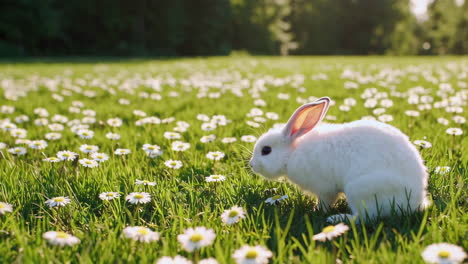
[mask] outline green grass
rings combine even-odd
[[[153,263],[162,256],[182,255],[190,259],[197,257],[183,250],[176,239],[185,228],[199,226],[213,228],[217,235],[215,243],[199,251],[201,258],[214,257],[221,263],[233,263],[232,253],[244,244],[264,245],[274,253],[271,263],[335,263],[336,258],[348,263],[422,263],[421,252],[428,244],[446,242],[468,248],[468,224],[467,201],[468,155],[467,124],[456,124],[451,119],[455,114],[446,112],[444,108],[421,111],[421,117],[413,118],[405,115],[405,110],[417,110],[417,105],[409,105],[407,98],[391,97],[390,90],[405,92],[414,87],[423,86],[435,101],[440,101],[439,84],[429,82],[424,76],[433,76],[438,82],[451,84],[453,89],[447,96],[461,98],[463,113],[457,115],[467,116],[467,88],[460,87],[460,82],[467,83],[468,61],[466,57],[427,58],[355,57],[275,58],[235,57],[227,58],[185,59],[160,61],[140,60],[126,62],[90,63],[84,61],[60,62],[0,63],[0,80],[4,87],[14,82],[14,92],[25,90],[24,96],[13,102],[0,96],[0,105],[10,105],[16,108],[13,114],[0,114],[0,120],[26,114],[32,121],[17,125],[28,130],[28,139],[43,139],[49,128],[35,126],[33,109],[45,107],[51,115],[60,114],[72,119],[81,119],[83,115],[69,112],[72,101],[84,102],[84,109],[96,110],[96,122],[89,127],[96,133],[93,139],[81,139],[66,127],[60,140],[50,142],[45,150],[28,149],[27,156],[14,157],[4,150],[0,160],[0,200],[14,205],[14,212],[0,216],[0,263],[35,263]],[[329,213],[314,209],[317,201],[288,182],[269,182],[248,170],[247,161],[254,144],[240,141],[242,135],[260,135],[276,122],[285,122],[299,105],[295,98],[329,96],[338,103],[330,108],[328,115],[336,116],[336,122],[348,122],[372,114],[372,109],[364,108],[361,93],[372,86],[387,94],[394,104],[386,113],[393,116],[392,124],[407,134],[411,140],[424,139],[432,143],[432,148],[422,150],[422,155],[430,172],[429,191],[433,204],[426,212],[402,216],[395,216],[352,227],[349,232],[331,242],[316,242],[310,238],[327,226],[326,217],[334,213],[348,211],[343,200]],[[97,168],[87,169],[71,162],[53,164],[42,161],[44,156],[55,156],[58,150],[71,150],[85,156],[78,148],[83,144],[96,145],[111,158]],[[131,112],[137,109],[162,119],[170,117],[191,124],[180,140],[191,143],[191,148],[181,154],[170,150],[170,141],[162,136],[176,126],[175,122],[167,124],[136,126],[135,121],[141,118]],[[258,128],[249,127],[245,122],[255,100],[250,89],[260,79],[266,80],[266,88],[256,94],[267,103],[261,110],[279,114],[279,121],[268,120]],[[143,225],[161,233],[161,240],[146,245],[125,239],[121,231],[128,225]],[[78,246],[61,248],[50,245],[41,236],[48,230],[62,230],[82,239]],[[248,216],[235,226],[222,225],[220,213],[234,205],[243,206]],[[225,115],[231,122],[212,131],[201,131],[201,122],[195,117],[201,113],[209,115]],[[344,89],[344,83],[351,80],[339,78],[346,68],[373,78],[353,90]],[[125,195],[135,191],[148,191],[152,197],[151,202],[140,207],[141,211],[125,201]],[[54,196],[68,196],[73,201],[64,208],[51,209],[43,202]],[[150,160],[141,148],[144,143],[158,144],[165,153],[160,157]],[[277,206],[264,204],[265,199],[276,194],[286,194],[290,197]],[[109,202],[99,200],[98,195],[106,190],[122,193],[120,198]],[[215,164],[204,156],[210,151],[223,151],[227,156]],[[349,97],[357,99],[357,105],[346,113],[337,108]],[[180,170],[168,170],[163,163],[169,159],[181,160],[184,165]],[[161,91],[153,90],[141,80],[151,78],[160,79]],[[228,178],[220,183],[205,183],[205,176],[221,174]],[[122,127],[112,128],[105,124],[106,120],[116,116],[123,120]],[[220,98],[197,98],[201,86],[205,87],[207,94],[220,92]],[[139,92],[158,93],[164,98],[159,101],[139,97]],[[151,187],[135,186],[135,179],[156,181],[158,185]],[[133,152],[125,157],[112,155],[112,149],[129,148]],[[454,137],[444,132],[449,127],[462,128],[464,135]],[[0,130],[1,142],[14,146],[14,138]],[[111,142],[104,134],[111,131],[121,134],[121,140]],[[214,142],[203,144],[199,138],[212,133],[218,137]],[[433,172],[436,166],[451,166],[451,171],[444,175]],[[51,94],[61,94],[65,90],[70,91],[61,103],[53,99]],[[235,137],[239,140],[231,145],[221,143],[223,137]],[[325,73],[329,80],[312,80],[311,75]],[[58,80],[56,88],[47,88],[45,84],[50,79]],[[440,116],[451,120],[446,127],[436,122]],[[87,90],[96,91],[96,96],[90,99],[82,93]],[[288,93],[291,99],[281,100],[277,98],[278,93]],[[231,93],[232,88],[242,88],[242,97]],[[120,98],[129,99],[130,105],[118,104]],[[184,85],[182,80],[192,80],[192,85]],[[178,92],[178,97],[168,96],[173,91]],[[302,94],[297,87],[305,87]]]

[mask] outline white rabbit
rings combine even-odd
[[[312,103],[305,104],[297,109],[283,128],[274,128],[262,135],[256,143],[250,164],[254,171],[269,179],[274,179],[284,176],[304,190],[318,196],[321,206],[331,207],[340,193],[345,193],[353,218],[384,216],[391,215],[392,209],[396,212],[423,210],[429,205],[426,194],[428,176],[422,160],[416,148],[402,132],[393,126],[376,121],[361,120],[343,124],[319,124],[328,110],[330,99],[326,96]],[[337,215],[327,218],[331,223],[350,215]]]

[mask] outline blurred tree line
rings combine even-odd
[[[458,7],[453,0],[434,0],[428,8],[427,20],[422,22],[417,20],[410,10],[410,0],[167,0],[67,0],[0,0],[0,56],[49,56],[82,55],[117,56],[121,55],[164,56],[227,55],[233,50],[243,50],[255,54],[392,54],[400,55],[423,54],[468,54],[468,0]]]

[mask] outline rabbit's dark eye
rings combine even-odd
[[[271,153],[272,149],[270,146],[264,146],[262,149],[261,154],[263,155],[267,155]]]

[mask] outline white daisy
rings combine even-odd
[[[198,264],[218,264],[218,261],[214,258],[206,258],[208,259],[203,259],[199,261],[198,260]]]
[[[51,120],[52,120],[52,122],[64,123],[68,122],[68,118],[65,116],[56,114],[56,115],[53,116]]]
[[[216,152],[211,152],[207,153],[206,157],[209,159],[217,161],[222,159],[222,157],[223,159],[225,155],[224,153],[219,151],[214,151]]]
[[[405,114],[408,116],[412,117],[416,117],[420,116],[420,112],[413,110],[408,110],[404,112],[406,113]]]
[[[100,194],[99,197],[102,200],[112,200],[121,196],[118,192],[104,192]]]
[[[57,140],[61,138],[63,136],[59,133],[58,133],[52,132],[54,133],[49,133],[45,134],[45,138],[48,140]]]
[[[81,129],[77,131],[77,134],[80,138],[85,139],[92,139],[94,136],[94,132],[90,130],[86,129]]]
[[[268,112],[264,115],[269,119],[273,120],[277,120],[279,119],[279,115],[276,113],[272,112]]]
[[[436,243],[438,244],[433,244],[426,247],[422,253],[422,257],[426,263],[454,264],[463,262],[467,256],[464,250],[459,246],[447,243]]]
[[[58,231],[49,231],[43,234],[43,238],[45,239],[50,243],[54,245],[63,246],[73,246],[76,244],[80,243],[80,239],[64,232]]]
[[[428,148],[432,147],[432,144],[430,142],[423,140],[415,140],[413,143],[416,145],[421,147],[422,148]]]
[[[124,228],[123,232],[125,237],[141,242],[148,243],[152,242],[160,240],[159,239],[159,233],[151,230],[149,228],[140,226],[130,226],[125,228]]]
[[[223,181],[227,178],[225,176],[221,175],[211,175],[207,177],[205,177],[206,182],[216,182]]]
[[[181,137],[182,136],[178,133],[174,132],[165,132],[164,135],[165,138],[170,139],[180,139]]]
[[[68,151],[60,151],[57,153],[57,157],[62,160],[72,161],[75,160],[78,154],[74,152]]]
[[[178,256],[172,257],[164,256],[157,260],[156,264],[192,264],[192,261],[189,260],[182,256],[176,255]]]
[[[89,168],[94,168],[99,166],[98,162],[97,161],[85,158],[81,159],[79,159],[79,163],[83,166]]]
[[[393,117],[392,115],[384,114],[386,115],[382,115],[378,117],[378,120],[382,122],[389,122],[393,121]]]
[[[14,155],[19,155],[17,156],[25,155],[27,151],[26,148],[22,147],[16,147],[8,149],[8,152]]]
[[[121,149],[119,148],[115,150],[114,154],[119,155],[126,155],[132,152],[128,149]]]
[[[59,162],[62,160],[56,157],[49,157],[44,159],[42,160],[44,161],[54,163]]]
[[[313,236],[313,239],[316,240],[323,241],[330,240],[343,234],[350,229],[350,228],[342,223],[340,223],[334,226],[331,225],[324,228],[321,233],[318,234]]]
[[[112,118],[107,120],[107,124],[112,127],[120,127],[122,124],[123,123],[121,119],[119,118]]]
[[[144,111],[138,110],[133,110],[133,114],[137,116],[144,117],[148,116],[147,115]]]
[[[270,197],[269,198],[265,200],[265,203],[273,204],[278,203],[282,200],[287,199],[288,197],[288,195],[282,195],[284,196],[278,195],[274,195],[276,196]]]
[[[246,142],[254,142],[258,139],[254,136],[250,135],[245,135],[241,137],[241,141]]]
[[[15,138],[26,138],[27,134],[27,131],[25,129],[19,128],[15,128],[10,131],[10,135]]]
[[[216,129],[217,125],[214,123],[203,123],[201,127],[202,130],[205,131],[211,131],[215,129]]]
[[[190,143],[187,143],[179,141],[176,141],[172,142],[172,150],[177,151],[177,152],[184,151],[190,148]]]
[[[168,160],[163,164],[168,167],[172,169],[178,169],[182,167],[182,162],[178,160]]]
[[[437,167],[436,167],[434,171],[435,171],[435,173],[442,175],[444,175],[450,172],[451,168],[452,167],[446,166],[439,166]]]
[[[264,247],[259,245],[255,246],[254,246],[245,245],[235,251],[232,256],[237,264],[266,264],[270,261],[269,260],[273,255],[271,251]]]
[[[86,116],[96,116],[96,112],[94,110],[88,109],[86,109],[82,111],[82,114]]]
[[[466,118],[462,116],[456,115],[458,116],[453,116],[452,118],[454,122],[458,124],[462,124],[466,123]]]
[[[221,215],[222,222],[228,225],[231,225],[238,222],[242,219],[245,218],[245,212],[242,207],[234,206],[229,209],[224,211]]]
[[[126,200],[132,204],[143,204],[147,203],[151,201],[151,196],[149,193],[143,192],[132,192],[126,196]]]
[[[138,185],[153,186],[157,185],[156,184],[156,182],[152,182],[147,180],[139,180],[137,179],[135,184]]]
[[[34,114],[35,114],[41,117],[48,117],[49,115],[48,111],[44,108],[35,108],[34,110]]]
[[[17,128],[16,124],[12,123],[11,124],[8,120],[8,122],[2,122],[0,126],[3,131],[10,131]]]
[[[187,130],[187,128],[185,127],[180,127],[178,126],[173,129],[173,130],[177,132],[186,132]]]
[[[96,152],[90,155],[92,159],[96,160],[94,161],[102,162],[106,161],[110,158],[109,157],[107,154],[103,153],[100,153]]]
[[[463,134],[463,130],[459,128],[448,128],[446,131],[447,134],[451,135],[458,136]]]
[[[156,153],[160,151],[160,147],[158,145],[144,144],[142,148],[145,152],[149,154],[150,153]]]
[[[35,141],[31,141],[28,146],[33,149],[43,149],[47,147],[48,145],[46,141],[42,140],[33,140]]]
[[[51,131],[60,131],[64,130],[64,126],[62,124],[54,123],[53,124],[49,124],[48,126]]]
[[[197,227],[193,228],[189,228],[185,230],[183,234],[178,234],[177,239],[184,249],[189,252],[193,252],[195,250],[212,244],[216,236],[213,229],[208,229],[205,227]]]
[[[212,134],[205,136],[204,136],[199,140],[203,143],[206,143],[214,141],[216,138],[216,136]]]
[[[120,135],[116,133],[112,133],[110,132],[106,134],[106,138],[113,140],[118,140],[120,139]]]
[[[198,114],[197,117],[197,119],[201,121],[208,122],[210,120],[209,116],[208,116],[204,114]]]
[[[13,206],[11,204],[3,202],[0,202],[0,214],[3,215],[8,212],[12,212],[13,210]]]
[[[160,156],[164,153],[162,151],[159,151],[155,152],[146,152],[147,156],[151,158],[155,158]]]
[[[222,143],[223,143],[227,144],[236,142],[238,140],[234,137],[227,137],[222,139]]]
[[[93,153],[98,151],[99,149],[99,147],[94,145],[87,145],[85,144],[80,146],[79,150],[85,153]]]
[[[55,197],[50,199],[45,202],[48,206],[52,208],[53,207],[63,207],[70,203],[71,201],[68,197],[58,196],[60,197]]]
[[[15,142],[15,144],[29,144],[31,141],[32,140],[24,139],[16,139]]]
[[[48,121],[46,118],[39,118],[34,120],[34,124],[37,126],[44,126],[48,125],[49,122]]]
[[[15,111],[15,107],[14,106],[4,105],[0,108],[0,112],[6,114],[11,114]]]
[[[437,119],[437,122],[443,125],[447,126],[449,124],[449,120],[446,119],[442,117],[441,117]]]

